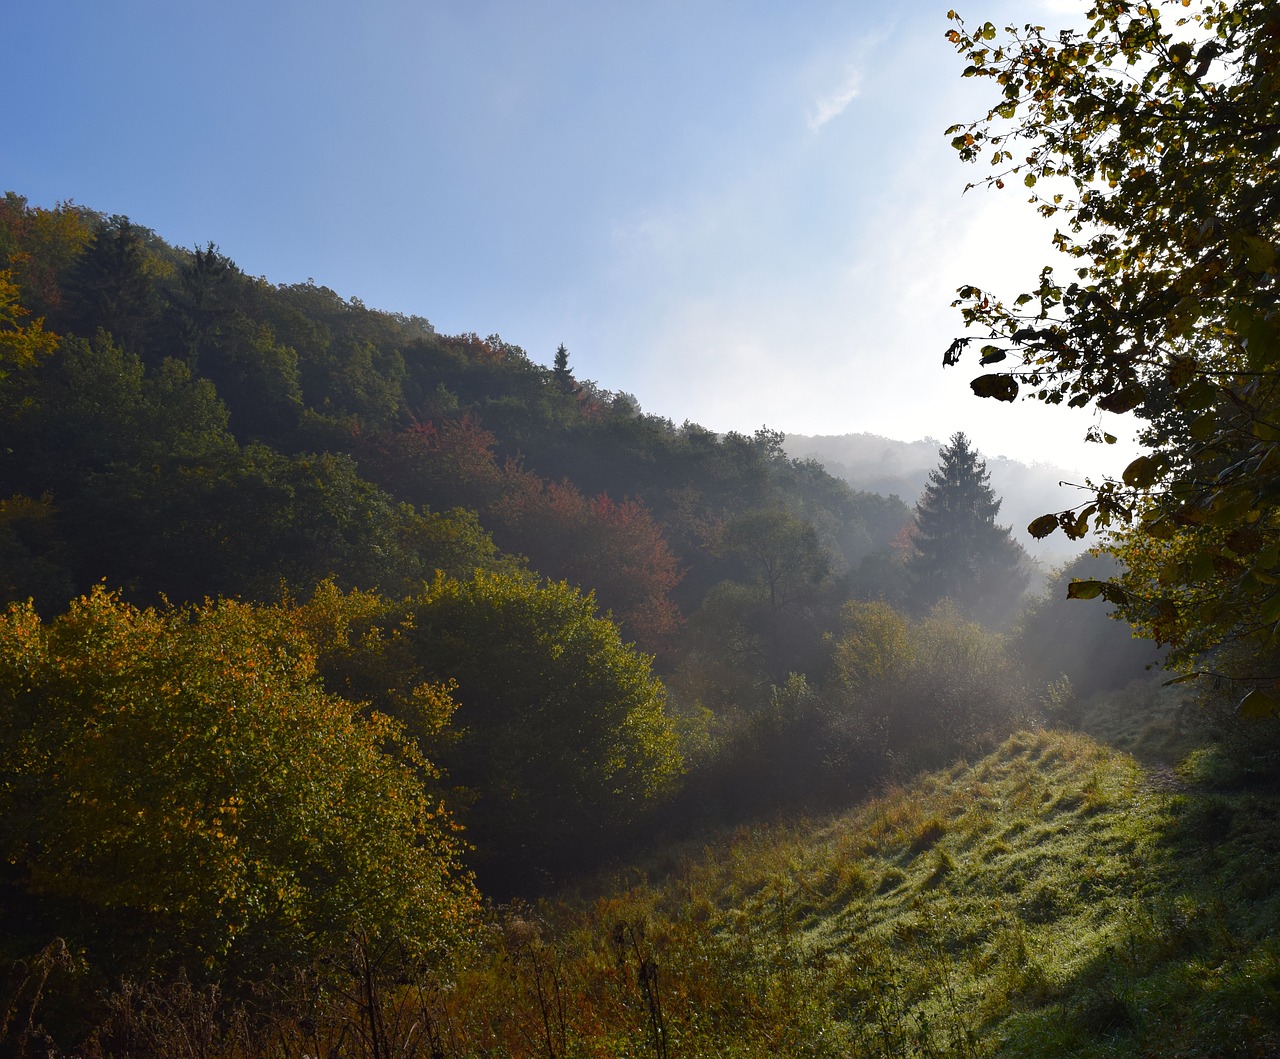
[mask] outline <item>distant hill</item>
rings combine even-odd
[[[931,438],[907,442],[868,433],[854,433],[842,435],[788,435],[783,446],[792,458],[817,460],[831,473],[860,491],[896,496],[913,506],[924,489],[930,471],[937,466],[943,441]],[[1083,481],[1080,473],[1047,463],[1026,464],[1004,457],[985,457],[994,492],[1003,500],[999,522],[1011,526],[1016,539],[1035,557],[1053,566],[1082,552],[1085,542],[1074,544],[1058,533],[1043,541],[1036,541],[1025,530],[1029,522],[1040,515],[1071,506],[1078,494],[1067,483]]]

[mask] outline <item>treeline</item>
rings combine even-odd
[[[103,577],[139,601],[227,594],[270,599],[281,580],[304,586],[332,573],[345,586],[401,592],[438,568],[453,571],[494,562],[489,539],[542,574],[593,589],[630,637],[650,651],[661,650],[711,586],[740,572],[743,560],[723,543],[734,521],[763,508],[819,528],[823,551],[836,574],[851,571],[910,521],[906,505],[849,489],[812,464],[787,460],[773,432],[724,436],[640,413],[634,399],[540,366],[497,336],[439,336],[426,320],[376,312],[312,284],[277,286],[245,275],[213,246],[183,252],[127,221],[69,207],[38,210],[10,193],[0,214],[0,260],[22,306],[62,339],[57,357],[5,382],[5,493],[31,501],[6,513],[7,594],[53,610]]]
[[[1001,528],[982,462],[961,435],[951,441],[920,505],[852,490],[812,461],[789,460],[775,431],[723,435],[642,412],[636,399],[575,377],[563,346],[548,369],[496,336],[440,336],[425,319],[380,313],[314,284],[279,286],[246,275],[213,245],[181,251],[127,220],[74,207],[34,208],[12,193],[0,205],[0,597],[10,610],[0,623],[0,946],[17,957],[69,936],[101,973],[250,977],[330,951],[350,931],[407,945],[422,957],[466,942],[481,895],[533,894],[650,839],[763,811],[842,800],[892,769],[920,768],[979,745],[1035,713],[1045,683],[1086,664],[1077,639],[1057,633],[1047,659],[1034,611],[1010,640],[990,631],[1015,622],[1026,559]]]

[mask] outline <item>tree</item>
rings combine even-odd
[[[555,353],[553,371],[554,378],[558,388],[565,393],[571,393],[573,386],[572,374],[569,368],[569,353],[566,346],[562,343],[558,347]]]
[[[92,238],[89,213],[65,202],[50,210],[28,206],[26,198],[8,191],[0,201],[0,268],[13,271],[23,305],[40,317],[55,312],[61,304],[62,296],[60,281]]]
[[[160,301],[154,280],[156,265],[147,244],[149,233],[133,224],[125,217],[113,217],[100,226],[71,269],[66,284],[69,301],[65,313],[69,329],[82,337],[92,338],[98,329],[106,330],[120,347],[149,360],[154,327],[160,310]]]
[[[760,704],[769,694],[770,685],[783,685],[791,673],[814,673],[828,654],[823,635],[830,597],[829,561],[812,526],[780,508],[766,508],[738,517],[725,528],[719,544],[731,576],[707,592],[690,622],[690,634],[679,682],[705,704],[732,710]]]
[[[829,561],[819,544],[816,532],[811,525],[779,509],[765,509],[743,515],[728,526],[723,543],[725,550],[740,557],[744,561],[766,598],[769,617],[775,618],[781,613],[795,608],[812,598],[816,588],[829,573]]]
[[[610,833],[636,819],[680,771],[680,757],[662,686],[650,670],[650,660],[624,644],[614,624],[596,614],[594,599],[561,582],[538,585],[527,578],[479,573],[464,581],[440,578],[421,596],[408,602],[401,631],[421,669],[409,682],[456,680],[458,742],[440,753],[450,781],[470,789],[476,800],[466,818],[487,882],[499,888],[528,886],[542,872],[589,860]]]
[[[18,287],[12,280],[12,272],[0,270],[0,383],[12,372],[28,370],[53,353],[58,340],[56,335],[44,330],[42,318],[25,323],[23,319],[30,312],[18,302]]]
[[[458,863],[459,845],[448,815],[426,792],[432,770],[398,723],[324,691],[315,672],[316,651],[290,607],[260,609],[232,602],[143,611],[98,588],[48,625],[26,604],[0,616],[0,740],[7,749],[0,770],[0,929],[6,945],[41,945],[57,934],[86,949],[92,966],[112,976],[185,970],[192,975],[258,973],[344,944],[351,929],[406,942],[420,954],[440,953],[464,935],[476,897]]]
[[[1041,537],[1060,527],[1074,538],[1100,527],[1134,573],[1120,581],[1084,580],[1071,589],[1076,597],[1104,596],[1148,634],[1173,646],[1171,660],[1192,667],[1225,643],[1251,644],[1256,658],[1254,712],[1274,711],[1276,670],[1268,661],[1280,623],[1280,373],[1280,169],[1280,12],[1271,0],[1130,3],[1100,0],[1088,10],[1086,31],[1049,34],[1040,26],[968,29],[957,15],[949,37],[968,64],[964,75],[992,80],[1001,97],[984,118],[949,129],[962,160],[989,158],[994,171],[981,182],[996,190],[1019,177],[1037,211],[1060,224],[1053,240],[1071,270],[1062,280],[1046,265],[1036,285],[1007,302],[972,285],[959,288],[964,323],[986,330],[980,364],[1004,366],[973,381],[977,394],[1010,401],[1023,391],[1045,402],[1141,416],[1150,452],[1131,462],[1118,481],[1103,480],[1080,506],[1034,520],[1030,531]],[[971,337],[955,340],[944,361],[956,363]],[[1097,425],[1089,433],[1099,441],[1113,440]]]
[[[835,637],[835,664],[828,691],[835,699],[855,741],[868,751],[887,753],[889,759],[919,767],[935,767],[1029,722],[1029,697],[1005,648],[1004,638],[963,617],[952,601],[946,599],[920,620],[912,623],[883,603],[852,603],[844,609],[842,631]]]
[[[485,512],[493,519],[501,547],[527,555],[535,569],[552,580],[564,580],[595,593],[602,608],[608,611],[628,639],[636,641],[646,651],[668,645],[683,620],[670,595],[680,580],[681,572],[659,526],[645,506],[634,499],[616,502],[604,494],[588,500],[571,482],[549,483],[510,461],[503,470],[504,495]]]
[[[995,524],[1001,503],[991,490],[986,465],[963,433],[956,433],[940,451],[941,463],[933,472],[917,505],[913,543],[914,550],[907,563],[915,604],[924,608],[949,597],[969,617],[995,624],[1010,615],[1027,582],[1024,551],[1011,537],[1009,529]]]

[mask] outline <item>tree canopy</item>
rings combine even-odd
[[[1053,240],[1066,268],[1043,267],[1036,284],[1009,300],[971,285],[960,288],[958,302],[966,325],[981,329],[980,365],[993,368],[971,384],[978,395],[1007,401],[1025,393],[1046,402],[1140,416],[1149,452],[1132,461],[1119,480],[1098,481],[1083,503],[1031,523],[1036,536],[1061,528],[1072,538],[1102,527],[1133,572],[1121,581],[1088,580],[1072,588],[1075,596],[1105,596],[1152,636],[1173,645],[1173,661],[1192,666],[1226,643],[1249,644],[1259,694],[1254,709],[1275,709],[1269,689],[1276,675],[1259,657],[1273,654],[1280,623],[1280,374],[1280,166],[1280,12],[1271,0],[1168,0],[1144,4],[1104,0],[1090,6],[1080,31],[967,25],[953,12],[949,38],[966,62],[965,76],[989,80],[999,96],[985,116],[948,130],[963,161],[988,161],[993,171],[979,183],[998,190],[1014,183],[1029,190],[1031,206],[1058,225]],[[954,364],[975,336],[957,338],[943,359]],[[1089,432],[1098,441],[1114,440],[1102,424]]]
[[[13,606],[0,620],[0,821],[0,937],[38,945],[60,932],[105,969],[143,974],[184,964],[194,972],[263,972],[272,962],[300,960],[342,944],[352,929],[408,942],[422,953],[439,953],[462,938],[477,897],[459,862],[461,848],[449,816],[426,790],[433,771],[399,723],[324,691],[315,670],[315,648],[292,607],[257,608],[233,602],[160,610],[138,609],[99,588],[47,624],[28,606]]]
[[[571,865],[595,862],[607,838],[621,834],[671,789],[683,766],[676,731],[666,708],[666,690],[651,670],[651,659],[623,641],[618,626],[597,612],[595,599],[564,582],[539,582],[525,574],[477,571],[463,580],[441,575],[414,597],[396,600],[322,583],[298,615],[318,653],[318,665],[327,689],[398,719],[441,771],[447,798],[465,825],[473,863],[488,893],[528,890]]]

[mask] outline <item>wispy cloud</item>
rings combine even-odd
[[[850,67],[844,79],[834,91],[819,98],[815,103],[808,117],[808,124],[811,131],[816,131],[843,113],[860,92],[862,77],[861,69]]]

